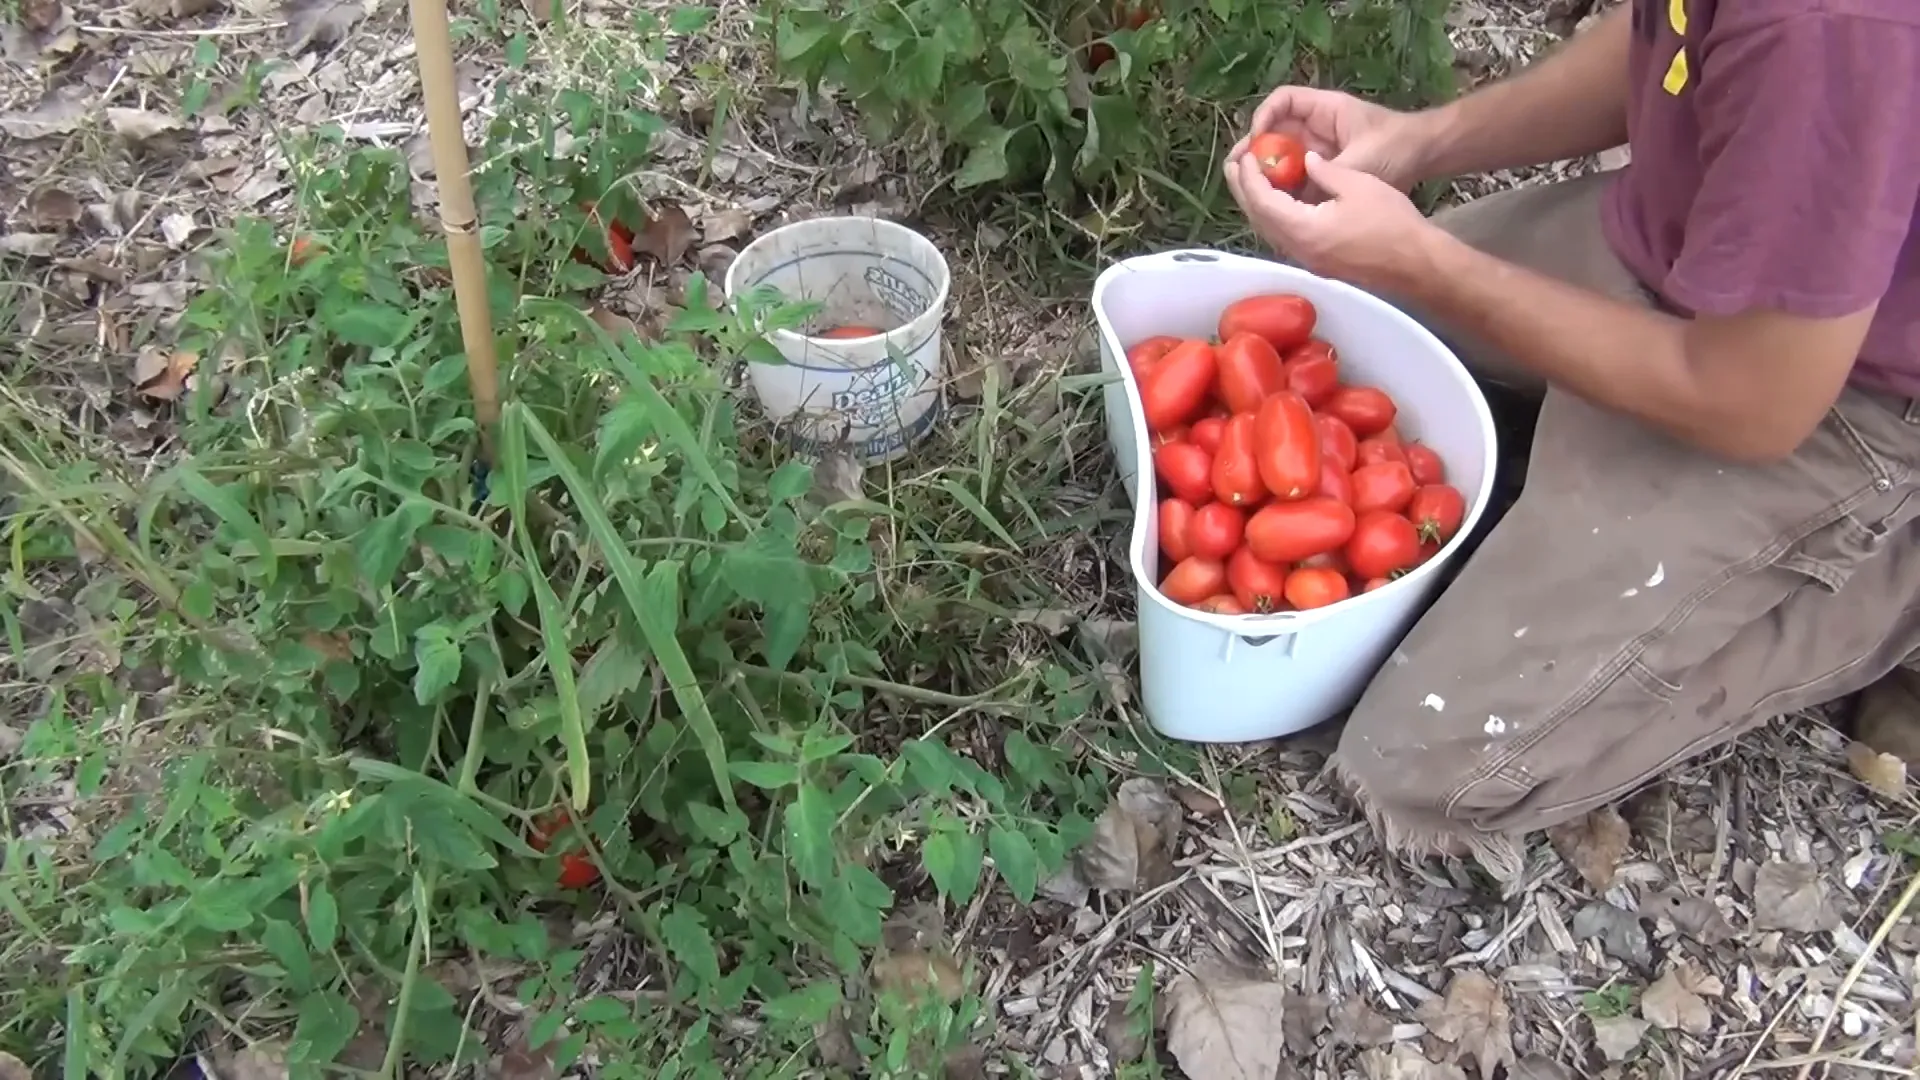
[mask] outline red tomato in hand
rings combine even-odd
[[[1428,484],[1415,490],[1406,509],[1406,515],[1415,526],[1424,542],[1443,544],[1451,539],[1460,529],[1466,510],[1463,495],[1456,489],[1446,484]]]
[[[1228,586],[1225,568],[1219,561],[1202,559],[1196,556],[1181,561],[1172,569],[1161,583],[1160,590],[1167,598],[1179,604],[1191,606],[1226,591]]]
[[[1258,458],[1259,446],[1254,417],[1244,414],[1234,416],[1227,421],[1218,452],[1212,461],[1211,490],[1214,497],[1230,506],[1249,507],[1264,500],[1268,492],[1262,481],[1262,473]]]
[[[1314,418],[1319,433],[1323,459],[1332,459],[1339,464],[1343,472],[1350,472],[1357,464],[1357,441],[1351,429],[1337,417],[1321,414]]]
[[[1260,409],[1255,422],[1256,456],[1260,477],[1267,489],[1280,499],[1297,499],[1313,493],[1319,482],[1321,470],[1319,435],[1311,410],[1303,398],[1289,391],[1282,391],[1267,399]]]
[[[1444,466],[1441,458],[1436,452],[1422,443],[1416,441],[1405,445],[1404,450],[1405,459],[1417,484],[1424,486],[1444,483],[1445,477]]]
[[[1245,615],[1250,613],[1232,594],[1220,594],[1190,606],[1197,610],[1224,615]]]
[[[1232,413],[1251,413],[1258,409],[1266,398],[1287,386],[1287,378],[1278,352],[1262,336],[1249,332],[1242,332],[1228,339],[1217,349],[1219,394],[1224,403]]]
[[[1227,562],[1226,573],[1234,597],[1252,613],[1269,613],[1282,609],[1284,605],[1287,567],[1262,560],[1246,548],[1242,548]]]
[[[1165,430],[1188,422],[1200,413],[1212,391],[1217,370],[1216,354],[1212,346],[1202,341],[1184,341],[1151,366],[1139,381],[1145,419],[1149,431]]]
[[[1315,493],[1335,498],[1349,505],[1354,505],[1354,489],[1351,474],[1341,468],[1337,461],[1323,456],[1320,481]]]
[[[1209,416],[1195,422],[1189,430],[1187,439],[1211,454],[1217,454],[1225,429],[1227,421],[1225,417]]]
[[[1317,408],[1326,403],[1339,388],[1339,375],[1336,362],[1328,356],[1310,356],[1304,359],[1289,361],[1286,368],[1286,386],[1306,400],[1310,406]]]
[[[1268,504],[1249,518],[1245,531],[1245,547],[1262,560],[1275,563],[1293,563],[1341,548],[1353,535],[1357,519],[1350,506],[1332,497],[1317,495],[1299,501]]]
[[[1196,506],[1212,499],[1212,459],[1205,451],[1188,442],[1169,442],[1155,450],[1153,456],[1156,472],[1174,495]]]
[[[1182,339],[1162,335],[1148,338],[1136,344],[1127,350],[1126,357],[1127,364],[1137,377],[1143,376],[1150,368],[1180,344]]]
[[[1187,545],[1192,554],[1206,559],[1227,560],[1242,544],[1246,516],[1241,510],[1221,502],[1214,502],[1201,507],[1195,511],[1186,531]]]
[[[1331,605],[1349,597],[1350,589],[1345,576],[1337,570],[1322,568],[1298,568],[1287,576],[1284,588],[1286,600],[1296,609],[1307,610]]]
[[[1365,466],[1386,463],[1406,464],[1407,458],[1403,447],[1392,435],[1390,427],[1387,432],[1359,441],[1356,446],[1355,468]]]
[[[1384,462],[1379,464],[1362,465],[1351,474],[1352,490],[1351,504],[1358,515],[1374,510],[1398,512],[1406,508],[1415,491],[1415,485],[1408,467],[1400,462]]]
[[[1401,515],[1383,510],[1375,510],[1358,516],[1350,538],[1345,545],[1345,554],[1355,574],[1363,578],[1387,577],[1417,565],[1420,559],[1419,538],[1411,522]]]
[[[1397,410],[1390,397],[1378,388],[1343,386],[1334,392],[1323,407],[1323,411],[1344,421],[1357,437],[1363,438],[1380,433],[1392,424]]]
[[[1177,497],[1164,499],[1158,507],[1158,538],[1161,555],[1169,562],[1178,563],[1193,554],[1187,535],[1196,511],[1191,503]]]
[[[1265,132],[1252,137],[1247,152],[1254,157],[1265,177],[1272,186],[1288,192],[1297,191],[1306,181],[1305,148],[1296,138],[1276,132]]]
[[[1282,356],[1310,340],[1317,316],[1314,306],[1304,297],[1288,294],[1270,294],[1245,298],[1229,305],[1221,316],[1218,327],[1219,340],[1226,341],[1243,332],[1254,333],[1266,340]]]

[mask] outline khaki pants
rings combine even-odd
[[[1523,492],[1368,687],[1341,737],[1335,766],[1393,846],[1469,848],[1494,874],[1511,880],[1520,870],[1518,834],[1556,824],[1628,793],[1671,766],[1768,721],[1860,690],[1899,665],[1920,643],[1920,406],[1849,389],[1793,458],[1772,466],[1743,466],[1707,457],[1633,421],[1531,380],[1510,360],[1437,327],[1481,377],[1543,394]],[[1652,303],[1602,238],[1597,205],[1605,177],[1491,195],[1440,217],[1450,231],[1491,254],[1614,297]]]

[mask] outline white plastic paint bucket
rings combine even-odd
[[[931,428],[937,417],[940,394],[941,325],[951,279],[944,257],[928,239],[903,226],[870,217],[831,217],[789,224],[761,236],[743,250],[726,273],[726,293],[732,304],[754,290],[772,289],[789,302],[818,302],[824,309],[805,329],[818,334],[835,327],[872,326],[884,333],[853,339],[822,338],[791,330],[774,330],[767,335],[786,363],[750,363],[751,384],[763,408],[805,452],[840,448],[869,463],[900,456]]]
[[[1093,294],[1104,372],[1120,376],[1104,391],[1108,436],[1135,512],[1128,553],[1138,600],[1142,700],[1150,724],[1170,737],[1201,742],[1242,742],[1282,736],[1312,727],[1348,709],[1417,618],[1490,500],[1497,456],[1494,424],[1485,399],[1460,361],[1435,336],[1399,310],[1362,290],[1276,262],[1212,251],[1179,251],[1125,259],[1099,275]],[[1211,339],[1223,308],[1242,297],[1290,292],[1311,299],[1318,311],[1317,333],[1339,352],[1343,381],[1383,388],[1398,404],[1396,425],[1404,438],[1425,442],[1442,456],[1450,482],[1465,495],[1469,508],[1457,535],[1429,561],[1387,586],[1324,609],[1242,617],[1208,614],[1173,603],[1158,592],[1158,524],[1151,450],[1136,383],[1124,360],[1126,347],[1155,334]]]

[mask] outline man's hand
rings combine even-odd
[[[1377,176],[1328,160],[1310,149],[1306,159],[1308,179],[1327,196],[1322,202],[1308,203],[1270,185],[1250,155],[1228,160],[1224,169],[1229,188],[1256,233],[1273,248],[1317,274],[1349,281],[1367,288],[1394,291],[1406,290],[1409,277],[1419,275],[1420,239],[1437,231],[1405,194]]]
[[[1403,113],[1372,104],[1346,93],[1299,86],[1284,86],[1272,92],[1255,111],[1248,136],[1240,140],[1227,155],[1230,163],[1244,157],[1252,135],[1273,131],[1293,136],[1309,150],[1351,169],[1369,173],[1404,191],[1422,179],[1428,121],[1425,115]],[[1310,202],[1322,193],[1311,193]]]

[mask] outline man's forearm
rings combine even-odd
[[[1629,76],[1630,4],[1621,4],[1556,51],[1516,75],[1420,115],[1426,120],[1428,146],[1421,179],[1432,179],[1540,164],[1596,153],[1626,143]]]

